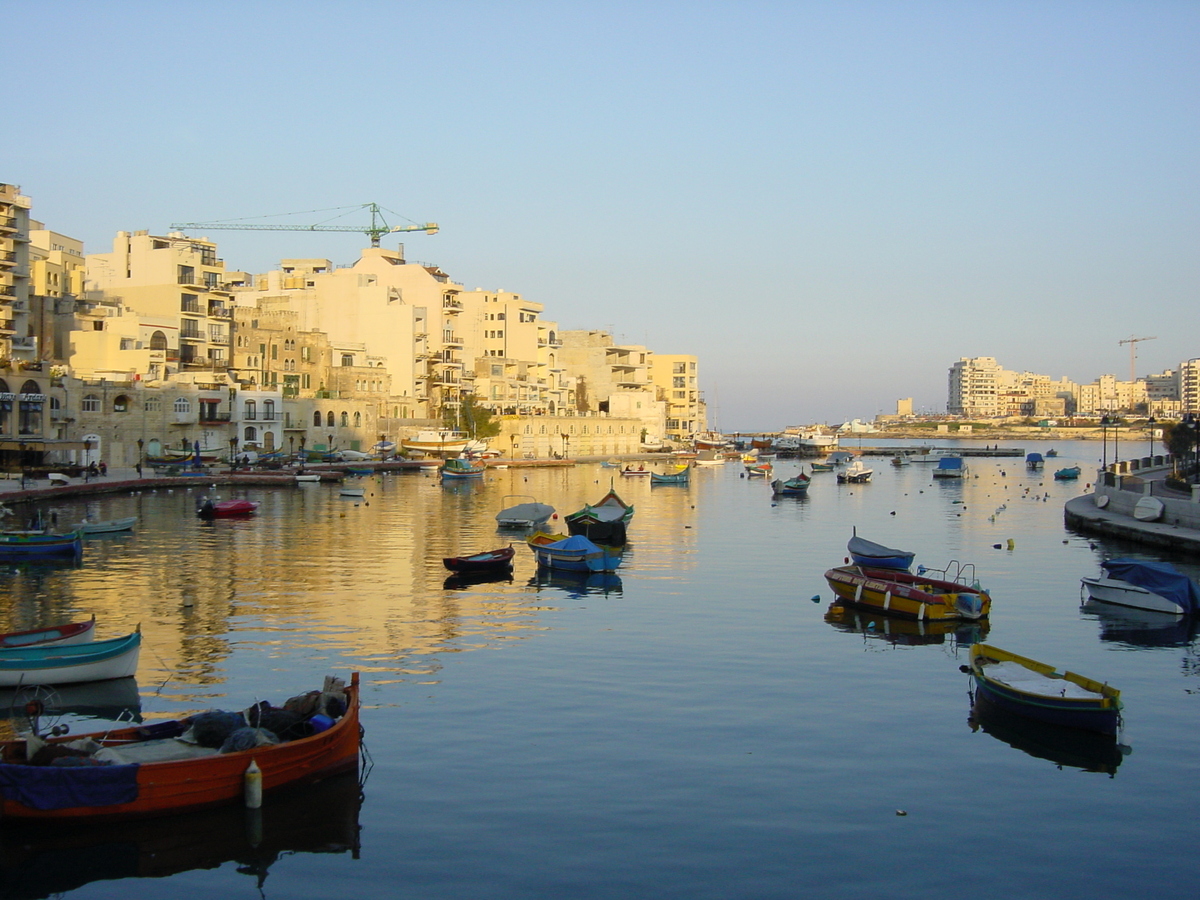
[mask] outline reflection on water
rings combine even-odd
[[[57,825],[53,828],[26,825],[20,831],[0,830],[0,895],[6,898],[42,898],[79,888],[92,882],[129,878],[157,878],[195,869],[211,869],[233,861],[238,873],[254,878],[261,893],[271,868],[284,857],[297,853],[349,853],[358,860],[360,848],[359,814],[363,796],[357,773],[348,773],[281,795],[267,795],[260,810],[231,807],[132,822],[113,827]]]
[[[0,690],[0,717],[9,721],[0,727],[0,731],[34,731],[45,733],[62,718],[98,719],[136,723],[142,721],[139,689],[135,678],[128,677],[97,682],[57,685],[34,685]],[[37,728],[33,728],[32,716],[38,716]],[[16,735],[5,734],[6,738]]]
[[[528,581],[529,586],[539,591],[549,588],[556,589],[572,597],[581,597],[590,594],[621,594],[623,586],[620,577],[614,573],[606,572],[576,572],[539,568],[537,574]]]
[[[959,647],[968,647],[985,639],[989,630],[987,620],[960,621],[948,620],[928,622],[890,617],[879,613],[862,611],[836,602],[831,604],[825,615],[825,621],[838,630],[850,633],[862,634],[865,640],[879,640],[895,645],[925,645],[946,643],[948,639]]]
[[[1195,617],[1116,606],[1088,599],[1080,607],[1087,616],[1100,622],[1100,640],[1119,643],[1132,648],[1182,647],[1191,643],[1197,636],[1198,621]]]
[[[973,732],[979,730],[1033,757],[1051,761],[1060,768],[1068,767],[1090,772],[1106,773],[1113,776],[1126,755],[1131,752],[1130,748],[1119,743],[1115,736],[1036,721],[1005,710],[988,701],[982,694],[976,694],[967,721]]]

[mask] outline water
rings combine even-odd
[[[492,518],[507,494],[530,494],[566,513],[604,493],[613,473],[600,467],[492,471],[485,482],[444,488],[422,475],[375,477],[365,503],[339,498],[330,485],[240,492],[264,501],[257,519],[202,524],[191,515],[200,489],[113,497],[58,507],[60,522],[86,509],[104,517],[139,514],[137,534],[89,542],[83,568],[16,570],[0,574],[0,625],[15,627],[97,613],[104,636],[122,633],[140,622],[147,641],[138,677],[146,719],[285,697],[316,685],[325,673],[363,672],[366,743],[374,761],[359,811],[354,789],[279,810],[258,851],[207,849],[180,861],[169,881],[129,878],[56,886],[82,898],[187,892],[190,897],[252,896],[263,871],[267,896],[441,897],[942,897],[979,889],[1007,897],[1196,896],[1198,879],[1190,850],[1200,830],[1192,807],[1198,755],[1196,631],[1080,609],[1080,581],[1107,555],[1156,553],[1065,532],[1061,505],[1086,487],[1100,445],[1063,443],[1043,473],[1028,473],[1021,459],[973,460],[964,483],[933,482],[929,465],[895,468],[879,457],[871,485],[836,485],[833,473],[817,473],[808,499],[772,498],[767,484],[741,477],[739,465],[696,470],[688,488],[616,478],[618,491],[637,507],[625,569],[604,579],[539,579],[523,546],[512,581],[446,590],[441,557],[501,546]],[[1090,746],[1040,748],[1026,731],[972,729],[966,644],[977,638],[1106,681],[1122,689],[1129,755],[1109,759]],[[872,540],[917,551],[918,563],[972,562],[995,600],[990,622],[939,633],[866,615],[826,622],[832,595],[821,574],[841,561],[853,526]],[[240,810],[174,827],[198,834],[240,834]],[[361,852],[312,853],[314,846],[345,846],[329,829],[357,815]],[[5,884],[30,875],[6,834]],[[1078,462],[1085,468],[1079,483],[1054,483],[1051,470]],[[129,827],[128,842],[146,850],[144,833]],[[286,854],[264,853],[274,830]],[[78,879],[125,874],[85,869]],[[786,478],[797,465],[779,460],[776,472]]]

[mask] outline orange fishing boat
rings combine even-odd
[[[263,794],[357,768],[361,742],[359,719],[359,674],[355,672],[349,685],[327,677],[324,690],[292,699],[316,696],[328,711],[339,697],[344,710],[335,718],[323,712],[304,720],[315,733],[278,743],[220,752],[183,739],[196,717],[79,736],[43,737],[32,735],[0,743],[0,820],[104,821],[150,816],[251,801],[259,782]],[[73,765],[38,765],[39,758],[69,752],[65,745],[79,746]]]

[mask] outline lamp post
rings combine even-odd
[[[229,439],[230,453],[230,473],[232,474],[237,469],[237,461],[236,457],[237,453],[238,437],[235,435]]]
[[[295,435],[288,435],[289,445],[289,459],[294,459],[294,449]]]
[[[19,449],[19,455],[18,464],[20,468],[20,485],[21,491],[25,489],[26,478],[25,467],[25,456],[26,444],[22,441],[18,443]]]
[[[1194,483],[1200,483],[1200,447],[1200,422],[1194,414],[1189,412],[1182,417],[1181,424],[1190,435],[1193,451],[1192,464],[1194,471]]]
[[[138,460],[136,468],[139,480],[143,477],[144,449],[144,439],[139,438],[136,443],[138,448]]]
[[[90,479],[91,461],[90,457],[92,444],[91,440],[85,438],[84,478],[86,484]]]
[[[1107,414],[1101,417],[1100,423],[1102,427],[1103,455],[1103,461],[1102,466],[1104,471],[1107,471],[1108,462],[1107,459],[1107,429],[1110,423],[1110,418]]]
[[[1156,423],[1156,419],[1152,414],[1147,421],[1147,425],[1149,429],[1150,447],[1150,465],[1154,466],[1154,445],[1155,431],[1154,427]]]
[[[1112,422],[1114,429],[1114,466],[1119,465],[1119,430],[1120,428],[1118,416],[1112,416]]]

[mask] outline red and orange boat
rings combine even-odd
[[[0,820],[45,821],[107,821],[159,815],[244,802],[253,791],[247,786],[254,778],[254,766],[260,771],[263,794],[357,768],[361,742],[359,719],[359,674],[355,672],[348,686],[326,679],[326,692],[344,693],[345,711],[324,730],[292,740],[221,753],[178,740],[191,723],[189,718],[92,734],[42,738],[26,737],[0,742]],[[77,742],[84,738],[131,761],[120,764],[35,765],[32,749]]]

